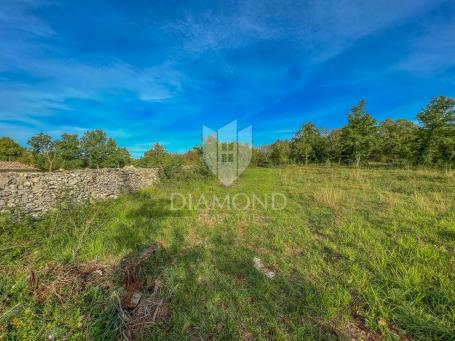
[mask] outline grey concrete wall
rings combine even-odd
[[[76,203],[80,203],[89,200],[99,200],[117,197],[121,193],[126,193],[153,186],[159,181],[157,169],[126,167],[122,169],[87,169],[70,171],[42,172],[6,172],[0,173],[0,213],[7,211],[14,213],[25,213],[37,216],[54,207],[62,200],[69,200]]]

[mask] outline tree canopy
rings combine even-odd
[[[329,130],[320,130],[310,122],[303,125],[290,140],[290,149],[284,148],[286,141],[278,140],[267,148],[256,148],[253,152],[253,161],[257,165],[266,165],[271,163],[262,161],[271,157],[274,165],[287,163],[291,160],[296,163],[325,162],[332,162],[359,165],[363,163],[378,162],[400,165],[409,164],[442,165],[451,166],[455,160],[455,99],[441,96],[433,99],[417,116],[417,124],[409,120],[403,119],[386,119],[379,123],[365,110],[366,100],[361,100],[347,115],[347,124],[341,128]]]
[[[30,162],[41,168],[50,171],[59,168],[68,169],[72,169],[88,167],[93,168],[103,168],[107,167],[116,168],[123,167],[131,162],[131,158],[126,148],[120,148],[113,139],[108,137],[104,131],[100,130],[92,130],[85,133],[83,137],[79,139],[77,134],[70,134],[64,133],[59,140],[53,140],[51,136],[43,133],[38,134],[29,139],[28,144],[30,146],[29,150],[32,156]]]
[[[20,145],[10,138],[8,137],[1,137],[0,140],[0,161],[14,161],[18,159],[22,154],[24,150]]]
[[[451,164],[455,156],[455,101],[453,98],[441,97],[433,99],[423,111],[417,114],[417,119],[420,124],[418,132],[419,161],[425,164],[441,163],[445,162]]]
[[[310,122],[304,123],[290,140],[277,140],[269,145],[253,148],[251,161],[254,166],[277,166],[292,163],[302,164],[317,163],[339,163],[359,165],[374,162],[401,165],[434,165],[451,167],[455,159],[455,99],[442,96],[431,100],[429,104],[416,115],[416,122],[404,119],[388,119],[378,122],[366,111],[366,100],[361,100],[347,115],[347,124],[343,127],[331,130],[320,129]],[[25,149],[9,137],[0,137],[0,161],[23,161],[49,171],[60,168],[69,169],[88,167],[93,168],[122,167],[133,162],[126,148],[122,148],[101,129],[88,131],[80,138],[75,134],[62,134],[60,139],[54,140],[50,135],[39,133],[28,140],[29,149]],[[138,160],[133,163],[142,167],[159,167],[165,174],[170,174],[183,165],[192,166],[196,165],[203,172],[207,172],[207,167],[203,164],[204,147],[196,147],[182,155],[169,153],[162,144],[156,143]],[[243,145],[239,144],[237,149],[243,153]]]
[[[317,161],[321,156],[324,146],[323,147],[324,142],[321,136],[320,131],[316,128],[314,124],[310,123],[305,123],[301,128],[294,136],[291,141],[291,155],[294,161],[298,163],[305,163],[306,165],[311,161]]]
[[[377,131],[376,120],[369,114],[365,112],[365,100],[361,100],[358,105],[354,106],[348,116],[348,124],[342,128],[341,135],[341,141],[344,156],[348,161],[353,162],[359,167],[361,160],[369,157],[376,146],[377,142]]]

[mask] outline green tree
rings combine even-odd
[[[102,166],[107,167],[115,167],[120,168],[130,163],[131,157],[127,149],[118,147],[116,143],[112,138],[108,138],[106,146],[106,159]]]
[[[32,152],[30,150],[24,149],[21,155],[17,160],[19,162],[26,164],[32,165],[36,165],[37,164],[36,159]]]
[[[416,125],[407,120],[401,119],[394,120],[386,119],[379,125],[379,137],[380,141],[379,150],[379,154],[382,160],[380,161],[399,163],[412,162],[414,155],[414,151],[417,129]]]
[[[289,141],[285,140],[278,140],[270,146],[270,160],[272,164],[276,166],[288,164],[290,160],[291,150]]]
[[[79,140],[77,134],[69,134],[63,133],[60,140],[54,142],[56,157],[62,168],[69,169],[80,168],[83,164],[82,153]]]
[[[33,136],[28,142],[31,148],[31,151],[35,157],[38,166],[43,169],[47,169],[48,171],[52,171],[53,169],[56,154],[55,153],[55,147],[54,142],[50,136],[41,132],[40,134]]]
[[[322,156],[323,144],[323,139],[319,130],[311,123],[305,123],[301,128],[295,135],[292,139],[290,144],[291,148],[291,153],[292,157],[296,162],[301,163],[305,162],[305,165],[308,165],[309,161],[315,161]]]
[[[270,146],[261,146],[263,147],[253,148],[252,149],[251,164],[255,166],[262,167],[267,167],[270,163],[269,159],[270,153]]]
[[[121,167],[128,163],[130,159],[127,149],[119,148],[116,143],[112,138],[108,138],[104,131],[97,129],[98,130],[87,131],[82,138],[80,142],[82,155],[88,166],[92,168],[115,167]]]
[[[18,159],[22,154],[24,150],[22,147],[9,137],[1,137],[0,140],[0,161],[13,161]]]
[[[343,147],[341,139],[342,130],[340,129],[332,129],[334,130],[330,131],[326,138],[326,150],[328,158],[331,161],[341,164],[342,157],[343,151]]]
[[[160,143],[155,143],[149,151],[145,152],[143,157],[139,160],[138,165],[142,167],[153,168],[158,168],[160,175],[160,177],[164,179],[177,178],[183,176],[183,166],[184,160],[183,156],[172,154],[166,151],[164,147]]]
[[[432,99],[431,101],[423,111],[416,115],[420,125],[418,131],[418,139],[419,161],[425,164],[431,164],[439,162],[443,162],[451,166],[455,156],[455,99],[442,96]]]
[[[86,131],[80,142],[81,146],[82,154],[86,161],[88,166],[92,168],[98,168],[102,167],[107,155],[106,156],[106,151],[107,137],[104,131],[98,129],[91,131]]]
[[[350,161],[355,161],[357,167],[359,166],[361,161],[369,158],[372,152],[376,147],[378,142],[376,120],[373,119],[371,115],[365,112],[365,100],[361,100],[358,105],[353,107],[351,111],[348,115],[348,124],[342,128],[341,141],[343,148],[343,152],[346,158]]]

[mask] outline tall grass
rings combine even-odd
[[[141,270],[141,289],[147,297],[158,282],[167,316],[142,330],[142,338],[169,339],[213,338],[220,339],[452,339],[455,328],[455,190],[453,173],[435,170],[361,169],[314,167],[291,167],[279,169],[250,169],[230,188],[223,187],[214,179],[194,179],[189,182],[168,182],[153,189],[109,201],[75,207],[63,207],[38,221],[28,220],[13,223],[5,218],[0,224],[0,338],[19,339],[69,338],[76,339],[113,339],[122,337],[128,327],[123,321],[115,298],[124,284],[118,271],[126,261],[154,244],[159,248]],[[209,195],[283,193],[287,196],[288,207],[279,211],[259,207],[243,211],[201,209],[174,211],[170,209],[170,195],[173,191],[198,197],[202,193]],[[259,258],[265,267],[277,275],[271,280],[254,267],[254,258]],[[102,269],[103,276],[94,278],[93,271],[80,278],[81,269]],[[41,291],[31,288],[30,275],[33,271]]]

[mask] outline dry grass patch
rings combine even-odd
[[[411,197],[411,203],[413,206],[418,208],[418,210],[426,214],[432,215],[448,213],[451,205],[448,201],[443,198],[441,194],[437,192],[429,193],[423,193],[415,192]]]
[[[398,207],[403,206],[404,202],[401,195],[397,193],[393,192],[380,190],[376,190],[376,192],[378,196],[381,203],[386,205],[390,208],[394,208]]]
[[[219,216],[215,215],[212,214],[210,210],[206,209],[200,209],[198,213],[196,220],[196,224],[199,225],[203,225],[209,227],[213,227],[217,224],[219,220]]]
[[[342,202],[344,197],[342,192],[338,189],[331,187],[322,187],[317,190],[313,192],[313,198],[319,203],[323,205],[336,211],[338,211],[341,207]]]

